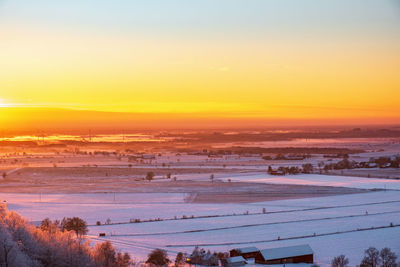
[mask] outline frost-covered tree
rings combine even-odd
[[[45,218],[41,223],[40,228],[42,231],[49,232],[49,234],[55,234],[60,228],[60,222],[58,220],[52,221],[48,218]]]
[[[116,263],[118,267],[128,267],[132,265],[132,260],[129,254],[128,253],[124,253],[118,252],[117,255],[116,259]]]
[[[199,264],[199,266],[202,262],[203,251],[202,250],[201,251],[199,247],[195,247],[191,255],[190,256],[190,262],[193,264]]]
[[[190,262],[191,264],[207,266],[218,266],[219,264],[219,260],[225,259],[225,258],[229,257],[229,254],[221,253],[216,253],[218,252],[211,253],[208,249],[207,253],[204,249],[200,249],[199,247],[195,247],[195,248],[190,256]]]
[[[95,246],[95,250],[94,255],[96,261],[99,265],[102,263],[104,264],[100,266],[109,267],[115,266],[116,260],[116,253],[115,249],[109,241],[107,241],[102,243]]]
[[[17,266],[30,267],[52,266],[63,267],[76,267],[80,266],[91,267],[100,267],[104,266],[121,267],[126,267],[131,265],[130,256],[127,254],[117,253],[115,256],[115,250],[110,243],[109,251],[114,251],[113,265],[106,265],[105,261],[99,260],[99,255],[89,242],[76,237],[75,231],[62,231],[56,226],[60,224],[57,221],[53,222],[49,219],[45,219],[40,228],[38,228],[29,223],[16,213],[1,209],[0,212],[0,266],[11,267]]]
[[[35,266],[26,255],[23,254],[19,249],[17,243],[13,241],[11,236],[6,230],[3,226],[0,225],[0,266],[4,266],[8,267],[15,266]]]

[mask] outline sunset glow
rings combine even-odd
[[[336,120],[372,123],[398,123],[400,111],[400,63],[399,6],[393,1],[326,1],[322,2],[304,1],[300,5],[295,1],[252,1],[245,4],[240,1],[202,1],[186,6],[177,1],[147,1],[143,3],[120,0],[115,6],[106,1],[64,1],[58,2],[44,1],[1,1],[0,6],[0,31],[2,38],[0,45],[0,97],[7,99],[9,104],[0,101],[0,107],[17,106],[27,108],[58,108],[91,111],[151,114],[170,114],[170,119],[193,114],[206,118],[249,118],[263,120],[293,119],[323,121]],[[2,109],[3,119],[8,111]]]
[[[0,0],[0,266],[19,266],[206,267],[347,267],[351,266],[400,267],[400,163],[400,0]]]

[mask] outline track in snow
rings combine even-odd
[[[226,227],[212,228],[182,231],[170,232],[153,233],[131,234],[114,234],[110,236],[118,237],[131,237],[150,236],[167,235],[182,234],[193,233],[204,232],[224,230],[231,229],[244,228],[261,226],[281,224],[285,224],[303,222],[321,221],[337,219],[349,218],[360,217],[389,214],[400,213],[400,209],[399,211],[393,211],[376,213],[362,214],[348,215],[342,216],[328,217],[312,219],[294,220],[289,221],[285,221],[266,223],[251,224]]]

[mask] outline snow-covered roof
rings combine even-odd
[[[242,253],[250,253],[259,251],[259,249],[255,247],[243,247],[245,248],[240,248],[234,249],[241,252]]]
[[[227,262],[230,263],[234,263],[245,262],[245,259],[241,256],[235,256],[237,257],[233,257],[227,258]]]
[[[262,257],[266,260],[270,260],[286,258],[313,254],[313,251],[309,245],[299,245],[295,246],[286,247],[267,249],[261,250]]]

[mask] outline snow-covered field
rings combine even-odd
[[[241,174],[230,177],[231,181],[252,182],[256,182],[280,184],[297,184],[308,185],[327,186],[348,187],[364,189],[389,189],[400,190],[400,180],[386,179],[368,178],[364,178],[348,176],[323,175],[317,174],[304,174],[280,176],[276,176],[270,175],[266,173],[252,173],[248,174]],[[221,178],[225,178],[228,176],[221,176]],[[218,174],[216,177],[219,178]]]
[[[30,192],[26,193],[0,193],[0,201],[6,200],[10,210],[16,211],[35,224],[47,217],[53,220],[76,216],[85,219],[89,225],[88,237],[94,242],[109,240],[119,249],[130,254],[138,261],[144,260],[149,252],[157,247],[167,250],[172,260],[177,252],[191,252],[196,245],[212,251],[225,252],[238,247],[255,246],[260,249],[303,244],[309,244],[315,252],[315,259],[318,264],[328,266],[334,257],[344,253],[350,260],[350,266],[359,265],[365,249],[371,246],[379,248],[389,247],[400,257],[400,180],[345,176],[350,170],[338,170],[335,175],[306,174],[275,176],[267,174],[268,165],[275,169],[281,166],[288,167],[311,163],[317,172],[319,162],[335,163],[341,158],[327,158],[322,154],[315,154],[303,160],[264,160],[261,155],[253,154],[208,156],[166,151],[147,151],[150,146],[146,146],[145,152],[155,155],[154,159],[131,161],[129,157],[133,152],[95,155],[75,153],[75,147],[65,154],[64,147],[57,152],[52,148],[42,152],[36,151],[25,153],[0,152],[0,170],[6,176],[1,175],[0,181],[3,192]],[[195,188],[189,182],[187,188],[172,189],[166,185],[172,181],[164,178],[169,171],[180,182],[184,180],[210,183],[211,173],[216,180],[246,183],[240,190],[251,193],[247,183],[252,183],[259,189],[259,183],[347,187],[362,189],[388,189],[366,193],[248,203],[227,203],[209,204],[191,203],[186,200],[191,198]],[[315,147],[360,149],[366,152],[350,155],[350,160],[367,161],[372,157],[399,155],[400,145],[398,138],[349,138],[325,139],[299,139],[280,141],[218,143],[209,144],[212,150],[237,146],[246,147]],[[399,177],[398,169],[357,169],[348,175],[368,177]],[[147,171],[153,171],[157,180],[145,186],[134,178],[144,178]],[[112,145],[98,148],[83,147],[82,152],[106,151],[113,152],[117,149]],[[126,135],[112,136],[114,141],[125,140]],[[145,191],[142,187],[148,190],[153,183],[157,183],[153,191]],[[283,195],[291,189],[284,189],[277,194]],[[105,193],[91,193],[71,194],[78,192],[109,192]],[[131,138],[151,138],[139,135]],[[119,192],[152,192],[148,193],[123,193]],[[209,190],[202,183],[201,190]],[[99,237],[99,233],[105,233],[106,237]],[[140,224],[131,222],[140,219]],[[262,193],[271,194],[261,188]],[[101,136],[108,140],[112,137]]]
[[[363,189],[387,189],[400,190],[400,180],[377,178],[367,178],[350,176],[334,175],[312,174],[302,174],[279,176],[269,174],[265,172],[240,172],[236,173],[219,173],[215,174],[215,179],[220,179],[227,182],[229,178],[232,182],[257,182],[261,183],[284,184],[312,185],[321,186],[326,186],[347,187]],[[209,180],[209,174],[184,174],[179,176],[179,179],[196,180]]]
[[[90,228],[92,234],[96,235],[101,232],[107,233],[106,239],[112,240],[119,247],[127,250],[138,257],[144,258],[150,247],[161,247],[172,253],[180,251],[190,252],[197,245],[213,251],[225,251],[237,247],[254,245],[262,249],[266,248],[307,243],[311,245],[315,252],[316,262],[327,266],[332,258],[340,254],[346,254],[354,265],[358,264],[362,258],[363,250],[371,246],[381,248],[386,246],[391,247],[398,255],[400,251],[400,227],[389,227],[391,223],[395,225],[400,224],[400,192],[388,191],[353,195],[294,200],[286,200],[240,205],[236,208],[238,213],[246,206],[250,209],[260,210],[264,207],[268,210],[266,214],[220,217],[133,224],[94,226]],[[382,229],[370,229],[363,231],[356,231],[372,227],[388,227]],[[229,209],[235,209],[235,205],[231,205]]]
[[[114,193],[46,194],[0,193],[0,201],[6,200],[10,210],[16,211],[35,224],[47,217],[53,220],[76,216],[83,218],[89,225],[88,237],[94,242],[109,240],[120,250],[130,253],[138,261],[144,260],[149,252],[156,248],[166,249],[172,259],[177,252],[191,252],[196,245],[210,250],[225,252],[237,247],[256,246],[260,249],[303,244],[309,244],[315,252],[315,259],[318,264],[328,266],[333,257],[344,254],[350,259],[350,267],[360,263],[364,250],[371,246],[379,248],[388,247],[400,256],[400,180],[356,177],[341,175],[304,174],[280,176],[273,176],[266,173],[267,166],[299,166],[305,163],[315,164],[326,160],[321,154],[302,161],[266,161],[257,156],[252,157],[226,156],[215,158],[204,156],[169,153],[164,153],[151,162],[129,162],[126,158],[121,161],[114,157],[94,156],[49,155],[45,157],[21,157],[20,162],[33,167],[53,167],[54,162],[59,167],[81,167],[83,163],[111,173],[109,178],[102,178],[106,184],[114,185],[126,177],[136,177],[135,169],[148,168],[156,171],[156,178],[163,178],[165,174],[159,174],[156,170],[176,169],[174,175],[178,180],[209,181],[212,172],[216,180],[238,182],[346,187],[365,189],[388,189],[366,193],[270,201],[266,202],[230,204],[226,203],[210,204],[191,203],[184,200],[192,195],[184,193],[118,193]],[[363,140],[340,143],[336,140],[325,140],[304,141],[295,140],[301,146],[314,146],[321,142],[326,146],[336,147],[340,144],[369,151],[368,152],[350,156],[358,161],[380,156],[398,153],[399,144],[394,144],[389,140],[378,140],[369,144]],[[29,178],[35,192],[58,192],[52,187],[47,191],[42,191],[40,185],[46,188],[48,181],[54,181],[56,173],[60,168],[47,171],[49,176],[29,174],[20,171],[20,167],[8,159],[3,168],[12,181],[25,181]],[[57,177],[63,182],[56,188],[69,187],[73,177],[80,182],[87,180],[91,185],[98,177],[98,173],[74,175],[67,169]],[[96,187],[94,192],[110,192],[111,189]],[[387,169],[367,169],[384,175]],[[129,170],[133,173],[114,171],[121,168]],[[274,147],[269,142],[259,146]],[[174,192],[162,188],[158,192]],[[105,233],[106,237],[99,237],[99,233]],[[141,223],[129,223],[139,219]],[[169,183],[168,179],[157,181]],[[137,186],[133,180],[131,186]],[[10,182],[2,184],[10,186]]]
[[[369,193],[315,198],[311,198],[242,204],[196,204],[184,202],[185,194],[152,193],[142,194],[101,194],[0,194],[0,198],[7,200],[9,208],[34,221],[39,221],[45,217],[60,219],[64,217],[78,216],[91,223],[89,235],[93,241],[102,240],[111,240],[119,249],[129,252],[138,260],[143,260],[153,248],[165,248],[173,258],[176,251],[190,252],[194,246],[199,245],[212,251],[226,251],[235,247],[254,245],[261,249],[266,248],[302,244],[309,244],[314,249],[316,262],[326,266],[335,255],[344,254],[349,257],[351,265],[359,264],[364,250],[370,246],[381,248],[386,246],[391,248],[400,255],[400,227],[395,225],[400,225],[400,191],[381,191]],[[147,219],[160,217],[163,221],[94,226],[96,221],[104,222],[108,217],[113,222],[126,222],[134,218]],[[221,215],[208,218],[196,218],[196,216]],[[190,217],[194,214],[194,219],[179,219],[184,215]],[[106,233],[106,237],[99,238],[98,233]],[[261,212],[266,208],[266,213]]]

